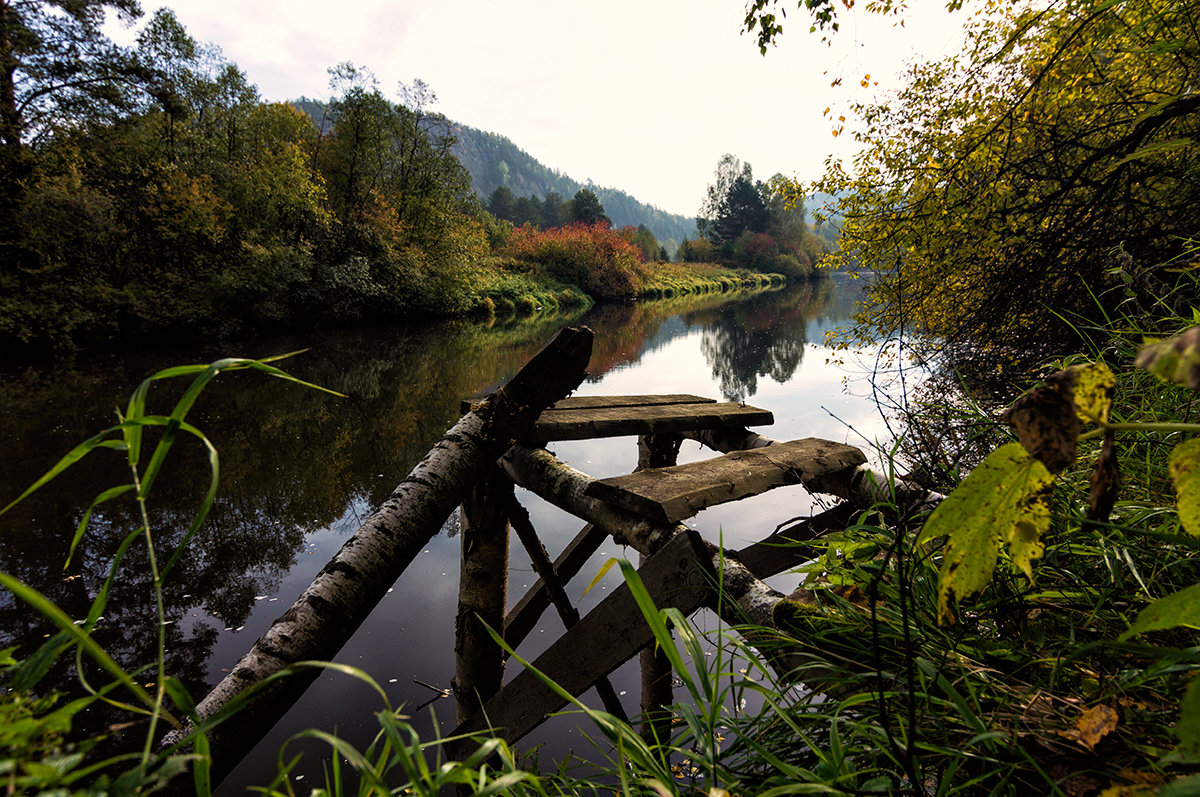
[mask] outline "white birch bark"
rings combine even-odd
[[[452,427],[382,505],[341,548],[294,603],[197,707],[199,717],[206,721],[237,695],[297,662],[332,659],[431,538],[436,535],[466,492],[516,439],[531,429],[541,411],[574,390],[582,381],[591,352],[592,332],[586,328],[563,330],[497,393],[484,400]],[[212,734],[215,773],[224,774],[271,727],[315,676],[293,676],[273,685],[234,722],[223,725]],[[183,735],[175,731],[163,740],[164,747],[180,741]]]

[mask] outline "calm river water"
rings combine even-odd
[[[205,392],[191,418],[221,451],[220,491],[216,507],[167,582],[168,666],[198,697],[215,684],[309,583],[317,571],[457,418],[460,399],[491,390],[508,378],[563,325],[584,323],[596,332],[595,352],[581,394],[688,393],[747,402],[775,412],[775,425],[758,430],[779,440],[815,436],[856,444],[887,437],[885,426],[858,367],[838,365],[823,336],[852,312],[857,283],[838,278],[767,293],[597,308],[575,317],[491,327],[473,322],[355,330],[230,345],[146,351],[91,357],[72,368],[23,369],[0,374],[0,503],[7,503],[79,441],[111,424],[134,386],[157,368],[230,356],[263,356],[306,348],[282,366],[297,376],[347,394],[341,399],[251,372],[222,376]],[[62,567],[76,525],[93,495],[127,478],[122,456],[105,450],[0,518],[0,568],[41,589],[73,616],[84,617],[122,537],[135,526],[130,508],[115,502],[98,513],[69,568]],[[416,706],[433,696],[415,680],[446,688],[453,674],[453,632],[458,575],[456,527],[453,520],[410,567],[337,659],[372,673],[394,703]],[[332,729],[362,745],[373,735],[377,695],[345,676],[325,675],[221,787],[224,793],[271,780],[275,749],[305,726]],[[136,545],[124,565],[96,638],[126,667],[153,662],[154,614],[146,557]],[[814,501],[798,486],[703,512],[690,524],[735,549],[766,535],[785,520],[809,512]],[[170,551],[208,485],[201,447],[185,443],[150,495],[158,547]],[[558,456],[598,478],[629,472],[637,461],[634,438],[552,445]],[[31,651],[51,630],[37,614],[0,591],[0,646]],[[581,523],[521,491],[552,557],[575,535]],[[543,744],[542,761],[591,749],[572,718],[560,718],[524,744]],[[606,581],[581,599],[580,592],[607,558],[632,553],[608,544],[569,589],[583,611],[599,602],[619,577],[615,567]],[[436,721],[444,734],[455,724],[452,700],[438,700],[413,718],[426,737]],[[536,656],[563,628],[551,610],[519,652]],[[510,604],[536,579],[519,545],[513,545]],[[637,675],[629,665],[612,679],[630,714],[637,712]],[[167,413],[181,386],[161,385],[150,393],[150,410]],[[293,745],[311,752],[300,770],[313,786],[321,774],[320,748]],[[680,461],[712,456],[687,442]],[[798,577],[783,575],[771,583],[790,592]]]

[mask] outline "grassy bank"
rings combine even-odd
[[[553,264],[545,265],[511,258],[493,257],[483,262],[477,277],[477,298],[472,313],[487,317],[525,317],[586,307],[598,302],[650,300],[695,295],[715,294],[785,285],[787,279],[781,274],[766,274],[709,263],[638,262],[628,265],[628,279],[622,279],[623,290],[588,293],[583,286],[562,279],[562,271]]]

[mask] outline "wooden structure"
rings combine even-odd
[[[654,638],[624,584],[583,618],[568,604],[563,586],[610,535],[642,553],[639,574],[659,608],[672,606],[687,614],[709,603],[720,579],[713,561],[720,556],[727,581],[734,564],[754,582],[799,564],[778,539],[769,539],[730,556],[678,524],[705,508],[755,495],[780,486],[803,484],[851,473],[866,460],[857,448],[813,438],[780,443],[747,432],[746,427],[774,423],[771,412],[739,403],[724,403],[692,395],[569,397],[542,412],[529,434],[500,461],[501,468],[512,480],[571,512],[591,521],[552,564],[533,535],[524,511],[509,512],[541,578],[503,619],[470,613],[466,608],[479,604],[477,584],[464,581],[457,630],[459,665],[455,680],[459,719],[454,735],[492,728],[513,743],[567,703],[526,668],[498,690],[503,656],[499,649],[475,644],[480,619],[503,632],[506,645],[516,648],[553,601],[568,630],[531,664],[576,697],[595,685],[608,711],[625,716],[606,679],[611,672],[650,645]],[[627,475],[595,481],[557,461],[541,447],[552,441],[638,435],[639,469]],[[644,734],[664,733],[662,707],[671,702],[669,667],[650,650],[644,652],[642,713],[652,719],[643,726]],[[704,461],[675,465],[682,436],[743,442],[750,450],[734,450]],[[851,516],[845,505],[788,530],[792,539],[803,539],[832,528],[845,528]],[[464,507],[463,563],[488,547],[470,520],[480,509]],[[507,564],[507,551],[479,569],[492,572]],[[493,524],[491,544],[506,533]],[[486,677],[479,678],[479,660],[488,661]]]
[[[871,503],[880,489],[860,450],[814,438],[778,444],[745,428],[774,422],[769,411],[689,395],[566,397],[584,379],[592,345],[591,330],[565,328],[496,393],[463,406],[464,414],[388,498],[346,542],[303,593],[197,707],[196,723],[208,733],[215,780],[221,779],[286,710],[316,674],[307,662],[332,659],[458,505],[462,506],[462,556],[454,684],[459,716],[457,735],[491,727],[514,742],[565,703],[527,669],[503,685],[504,652],[486,628],[501,629],[505,644],[516,649],[552,604],[568,631],[532,664],[575,696],[595,685],[608,711],[623,716],[624,710],[605,678],[653,639],[624,585],[583,618],[571,604],[563,587],[609,536],[641,555],[640,575],[657,605],[690,613],[720,593],[724,619],[773,626],[772,608],[785,598],[760,580],[799,564],[779,541],[805,539],[849,524],[852,502]],[[738,552],[725,552],[678,523],[705,508],[788,484],[800,484],[851,500]],[[637,435],[639,469],[626,477],[596,480],[555,459],[543,446],[550,441]],[[588,522],[552,563],[513,491],[514,482]],[[651,654],[644,656],[642,714],[651,716],[645,732],[662,733],[660,706],[671,703],[669,668]],[[540,580],[506,614],[509,526],[526,547]],[[697,439],[722,455],[701,463],[675,465],[682,438]],[[160,740],[162,750],[186,744],[191,722]],[[891,484],[897,495],[928,503],[929,493]],[[232,723],[225,722],[251,694],[257,697]],[[771,661],[782,675],[790,669],[788,661]]]

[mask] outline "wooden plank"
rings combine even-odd
[[[779,486],[802,483],[823,475],[840,471],[864,463],[866,458],[861,451],[851,446],[813,438],[807,438],[756,449],[734,452],[713,459],[674,467],[642,470],[629,475],[598,480],[587,486],[588,495],[661,522],[672,523],[688,518],[707,507],[759,494]]]
[[[716,403],[715,399],[686,394],[659,394],[657,395],[620,395],[598,396],[571,396],[560,400],[548,409],[552,410],[585,409],[591,408],[645,406],[680,404],[706,404]]]
[[[766,425],[774,422],[773,414],[769,411],[737,403],[712,403],[705,403],[593,408],[587,409],[553,409],[543,413],[526,439],[538,444],[559,440],[572,440],[631,435],[675,433],[689,430],[708,429],[731,426]]]
[[[626,585],[622,584],[581,621],[555,642],[532,665],[573,695],[578,696],[632,657],[654,639]],[[710,553],[697,533],[689,531],[676,535],[637,571],[658,607],[676,607],[686,615],[700,607],[711,595],[711,584],[715,582]],[[516,742],[567,702],[527,669],[517,675],[487,702],[482,715],[476,715],[456,728],[452,735],[482,731],[489,719],[498,734],[511,743]]]
[[[544,582],[539,578],[507,614],[504,623],[504,638],[511,647],[517,648],[535,626],[550,603],[549,593]],[[608,538],[608,531],[589,522],[566,547],[552,564],[559,578],[565,583],[570,581],[590,558]]]
[[[715,399],[686,394],[658,394],[654,395],[617,395],[595,396],[577,396],[565,397],[549,409],[583,409],[659,405],[716,403]],[[461,407],[462,412],[470,411],[472,405],[481,402],[484,396],[462,400]]]

